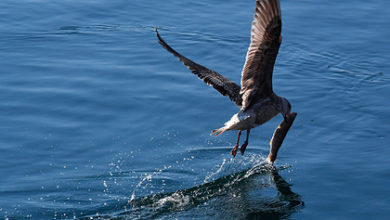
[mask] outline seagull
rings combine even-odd
[[[291,111],[291,103],[285,98],[277,95],[273,92],[272,79],[273,71],[275,62],[279,49],[282,40],[281,35],[281,13],[279,0],[256,0],[256,5],[253,22],[251,28],[251,41],[246,56],[246,60],[241,75],[241,87],[220,74],[201,65],[185,57],[170,47],[162,38],[159,34],[157,28],[155,28],[159,42],[163,47],[175,56],[196,75],[207,84],[215,89],[224,96],[228,96],[241,110],[232,116],[230,120],[225,123],[223,127],[212,131],[211,135],[215,134],[217,136],[227,131],[234,130],[238,130],[237,142],[231,152],[235,158],[239,145],[240,137],[242,131],[246,130],[246,140],[240,148],[242,155],[245,152],[248,142],[250,130],[267,122],[280,113],[287,122]]]

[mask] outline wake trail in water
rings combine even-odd
[[[143,218],[154,218],[169,212],[175,211],[174,212],[186,210],[203,204],[215,198],[223,196],[230,192],[234,191],[251,178],[258,175],[269,174],[277,170],[266,161],[265,158],[253,157],[249,157],[243,164],[234,163],[234,159],[223,159],[217,170],[206,176],[204,180],[204,184],[198,185],[188,189],[180,190],[170,193],[164,193],[151,195],[135,199],[135,194],[133,193],[132,198],[128,204],[131,208],[130,211],[126,211],[120,214],[122,216],[130,216],[134,218],[138,217]],[[233,166],[248,166],[249,162],[252,166],[238,172],[227,175],[221,176],[230,170],[231,171]],[[152,176],[145,176],[136,187],[139,187],[148,178]],[[286,169],[288,167],[281,167],[278,170]],[[164,171],[160,171],[157,175]]]
[[[258,154],[249,154],[239,158],[231,158],[229,155],[216,165],[214,170],[208,171],[204,178],[200,180],[200,184],[189,188],[176,190],[165,194],[166,186],[156,193],[153,182],[164,180],[164,176],[169,176],[175,173],[182,164],[174,164],[157,169],[153,172],[146,172],[142,174],[139,181],[135,186],[128,201],[120,204],[116,203],[108,206],[105,210],[101,209],[98,212],[107,214],[91,215],[85,216],[82,218],[91,219],[107,218],[141,219],[160,218],[166,216],[171,216],[179,215],[193,209],[203,208],[206,204],[223,203],[231,204],[230,199],[239,199],[245,197],[245,191],[257,190],[260,186],[261,191],[278,190],[288,196],[282,196],[278,199],[265,197],[259,199],[263,203],[261,210],[269,211],[269,209],[276,210],[281,209],[284,214],[291,211],[286,211],[286,207],[292,207],[294,208],[303,204],[299,196],[294,193],[289,189],[289,185],[284,180],[280,181],[281,177],[276,172],[289,168],[288,166],[283,166],[276,168],[267,162],[266,158]],[[194,163],[203,162],[202,159],[196,160],[194,156],[183,157],[183,161]],[[248,205],[241,201],[235,204],[244,207]],[[137,193],[144,194],[146,190],[150,195],[137,195]],[[274,184],[270,183],[269,176],[273,180]],[[109,207],[112,207],[111,212]]]

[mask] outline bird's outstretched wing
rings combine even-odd
[[[214,88],[224,96],[228,96],[236,105],[241,106],[242,102],[240,91],[240,86],[233,82],[227,79],[218,73],[207,68],[201,65],[196,63],[189,59],[185,57],[170,47],[161,37],[158,32],[156,27],[156,31],[159,42],[162,46],[175,56],[178,57],[181,62],[190,70],[202,80],[206,83]]]
[[[269,96],[273,93],[272,84],[272,77],[275,60],[276,59],[281,42],[281,16],[279,0],[256,0],[256,7],[251,30],[251,42],[246,57],[246,61],[242,71],[241,86],[240,94],[242,95],[242,109],[245,109],[249,107],[259,99]]]

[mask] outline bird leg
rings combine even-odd
[[[248,144],[249,135],[250,133],[250,129],[247,129],[247,134],[246,132],[247,136],[246,134],[246,139],[244,143],[240,148],[241,154],[245,154],[244,153]]]
[[[232,150],[231,153],[233,156],[234,157],[235,157],[238,149],[240,137],[241,135],[241,130],[239,130],[237,139],[237,143],[236,144]]]

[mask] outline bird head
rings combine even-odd
[[[287,99],[283,97],[281,99],[281,112],[280,112],[283,116],[285,121],[287,122],[287,118],[288,118],[291,112],[291,105]]]

